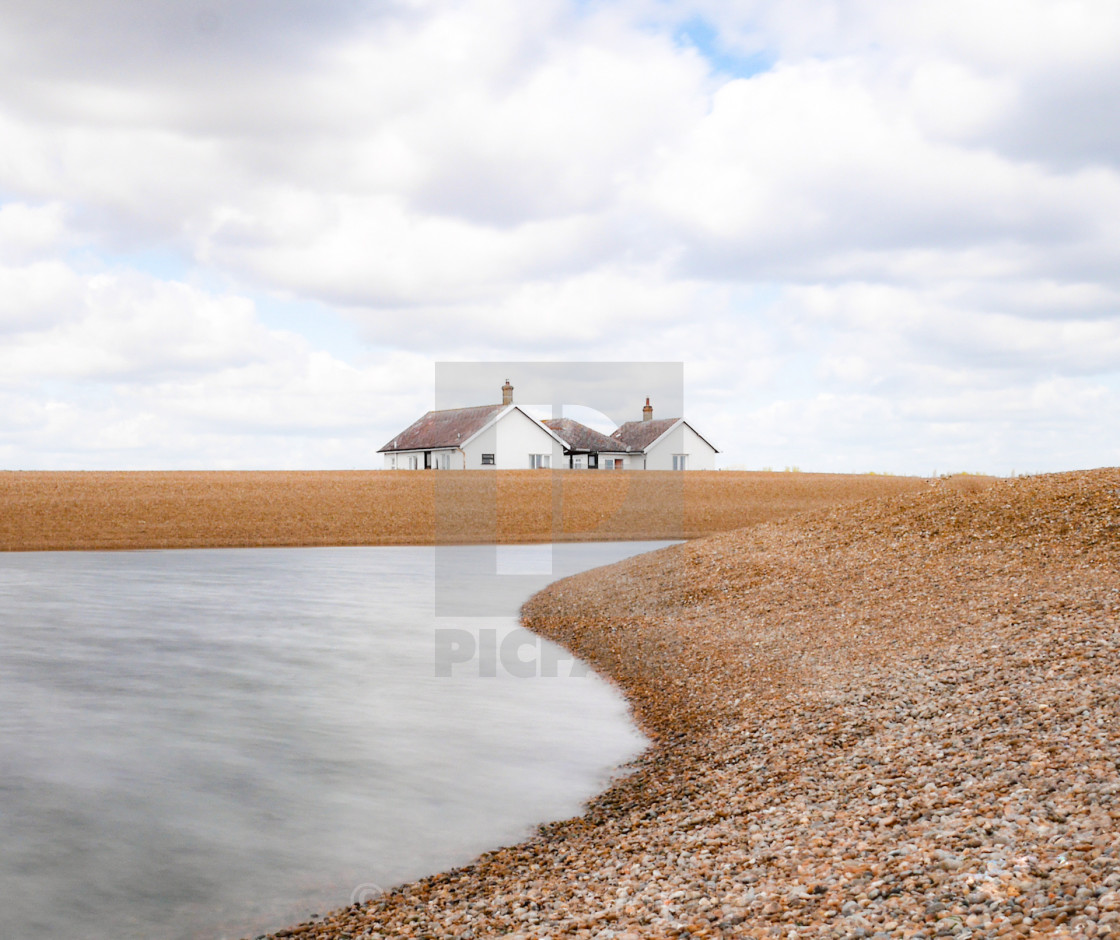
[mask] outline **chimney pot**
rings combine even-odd
[[[645,404],[642,410],[642,421],[648,421],[652,420],[653,414],[653,409],[650,403],[650,400],[647,396]]]
[[[502,405],[510,405],[513,401],[513,387],[507,378],[504,385],[502,387]]]

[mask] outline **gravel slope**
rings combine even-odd
[[[289,936],[754,937],[1117,936],[1120,926],[1120,470],[1105,470],[999,482],[974,494],[939,486],[919,495],[837,509],[699,540],[556,583],[523,610],[527,625],[568,645],[620,683],[655,745],[629,776],[593,803],[584,817],[545,827],[530,841],[488,854],[469,867],[406,885],[378,899],[285,932]]]

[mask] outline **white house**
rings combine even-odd
[[[629,446],[621,443],[570,418],[545,419],[541,422],[555,432],[565,443],[564,455],[567,468],[572,469],[624,469],[631,450]]]
[[[632,451],[627,466],[631,469],[670,470],[715,470],[715,456],[719,451],[682,418],[653,419],[653,410],[647,397],[643,412],[642,420],[624,423],[610,437],[618,443],[629,447]]]
[[[717,449],[696,432],[683,418],[653,419],[653,410],[647,397],[642,420],[625,423],[609,437],[568,418],[536,421],[513,403],[513,386],[507,381],[502,387],[502,404],[430,411],[380,449],[386,469],[507,469],[550,468],[555,469],[714,470]]]
[[[433,411],[428,412],[379,450],[384,456],[384,469],[515,469],[560,467],[564,465],[565,442],[549,428],[529,416],[512,402],[513,387],[507,381],[503,388],[503,404]]]

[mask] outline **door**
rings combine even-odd
[[[431,451],[424,451],[424,469],[432,469],[432,456]]]

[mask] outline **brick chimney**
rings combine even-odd
[[[504,385],[502,387],[502,405],[509,405],[513,403],[513,387],[507,378]]]
[[[642,410],[642,421],[648,421],[652,420],[653,414],[653,409],[650,403],[650,400],[647,396],[645,404]]]

